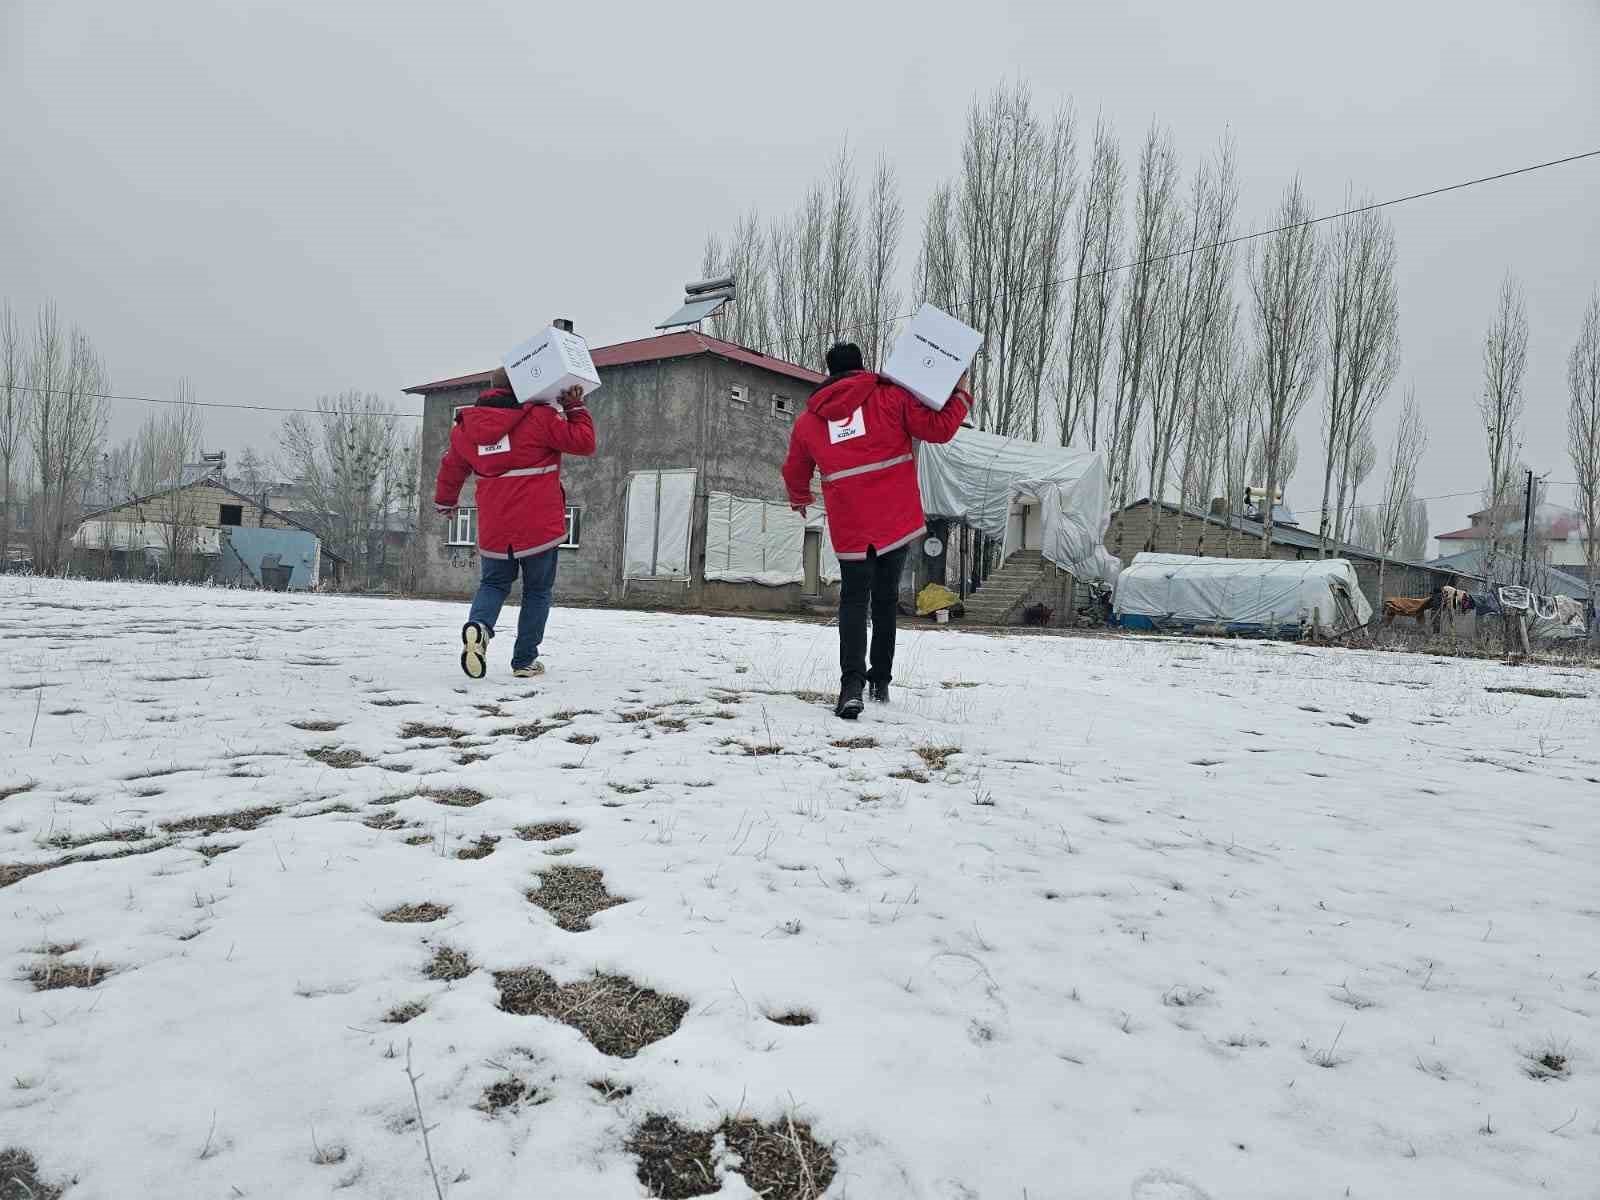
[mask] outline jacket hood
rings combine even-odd
[[[480,395],[478,403],[461,411],[456,417],[456,421],[470,440],[480,444],[490,444],[502,438],[524,419],[533,404],[518,405],[509,391],[491,390]]]
[[[864,371],[854,371],[825,380],[808,402],[808,409],[824,420],[846,420],[861,406],[880,380],[875,373]]]

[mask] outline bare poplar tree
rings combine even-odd
[[[1362,429],[1369,427],[1394,377],[1399,364],[1398,305],[1395,272],[1397,253],[1393,227],[1381,211],[1371,209],[1342,216],[1334,223],[1328,253],[1325,323],[1327,370],[1323,409],[1324,480],[1319,529],[1322,558],[1330,555],[1332,540],[1346,535],[1344,507]],[[1347,192],[1346,209],[1356,208],[1352,192]]]
[[[1056,384],[1058,434],[1062,445],[1070,444],[1082,426],[1090,450],[1099,448],[1105,370],[1109,356],[1113,314],[1120,274],[1113,270],[1121,241],[1123,169],[1120,151],[1112,131],[1102,118],[1096,125],[1090,170],[1083,199],[1074,222],[1071,247],[1074,274],[1064,348]]]
[[[305,491],[315,527],[324,541],[361,571],[369,588],[381,577],[384,553],[383,486],[395,446],[395,409],[377,395],[350,391],[318,398],[316,416],[295,412],[285,419],[279,437],[285,462]]]
[[[204,423],[201,411],[194,401],[194,389],[189,379],[179,379],[177,402],[147,416],[134,440],[132,468],[133,493],[146,502],[140,505],[141,520],[155,525],[159,531],[169,568],[174,578],[188,575],[202,525],[199,498],[193,489],[181,489],[186,466],[198,461],[203,445]]]
[[[1592,294],[1568,362],[1569,408],[1568,419],[1569,453],[1575,473],[1579,506],[1584,525],[1587,580],[1592,588],[1600,579],[1600,500],[1600,289]]]
[[[955,314],[961,303],[960,289],[965,272],[962,262],[961,245],[956,225],[954,188],[950,183],[945,183],[936,188],[930,198],[924,215],[922,243],[916,266],[918,299]]]
[[[33,542],[34,567],[42,573],[57,574],[66,564],[66,548],[81,507],[83,489],[91,482],[108,415],[104,394],[110,386],[106,369],[86,334],[76,327],[63,334],[55,307],[47,303],[38,314],[26,372],[33,399],[28,432],[35,477],[39,488]]]
[[[703,278],[734,277],[737,291],[736,299],[711,318],[713,336],[751,348],[765,344],[772,335],[768,260],[766,238],[757,213],[753,210],[739,219],[727,245],[715,234],[709,236],[702,257],[701,272]]]
[[[1370,416],[1354,433],[1353,441],[1341,466],[1337,484],[1338,516],[1333,534],[1334,541],[1347,541],[1360,490],[1378,464],[1378,450],[1373,436]]]
[[[886,157],[879,157],[869,189],[867,204],[862,285],[856,323],[867,368],[875,371],[882,364],[887,352],[893,319],[898,312],[902,297],[895,284],[896,266],[904,223],[904,215],[896,172]]]
[[[1382,498],[1377,508],[1379,545],[1375,548],[1381,553],[1377,594],[1382,599],[1383,579],[1387,561],[1406,536],[1408,524],[1414,520],[1412,514],[1419,463],[1428,446],[1428,432],[1422,420],[1414,392],[1408,389],[1387,461]]]
[[[1505,532],[1507,524],[1521,515],[1522,507],[1515,502],[1519,489],[1522,442],[1520,426],[1526,403],[1523,388],[1529,333],[1525,301],[1519,284],[1508,271],[1501,282],[1495,315],[1486,334],[1483,355],[1484,384],[1478,407],[1486,431],[1489,475],[1483,499],[1491,530],[1484,569],[1490,578],[1499,581],[1502,558],[1512,549]]]
[[[1284,449],[1314,384],[1320,353],[1323,261],[1312,224],[1312,210],[1298,176],[1290,183],[1274,216],[1275,230],[1267,235],[1260,250],[1252,254],[1250,277],[1256,342],[1262,363],[1262,443],[1268,500],[1263,522],[1262,555],[1270,558],[1273,523],[1272,498],[1289,473],[1282,470]]]
[[[234,487],[259,502],[263,501],[275,479],[274,471],[266,459],[253,447],[247,446],[240,455],[232,474]]]
[[[21,328],[8,301],[0,307],[0,573],[7,569],[10,559],[11,538],[18,499],[15,489],[16,469],[20,460],[25,460],[25,443],[34,394],[27,390],[27,363]]]
[[[1112,475],[1113,511],[1125,507],[1134,484],[1133,452],[1141,425],[1143,404],[1150,384],[1146,377],[1154,351],[1162,298],[1173,272],[1167,257],[1173,248],[1178,163],[1170,131],[1152,122],[1141,151],[1135,184],[1131,254],[1133,262],[1121,294],[1118,368],[1107,439],[1107,455]]]
[[[1183,463],[1181,496],[1185,504],[1207,512],[1220,486],[1229,503],[1228,512],[1233,512],[1235,483],[1241,492],[1244,485],[1242,468],[1234,474],[1228,464],[1230,441],[1236,423],[1247,413],[1245,367],[1237,341],[1237,306],[1229,301],[1212,323],[1201,348],[1197,368],[1196,412],[1190,424],[1190,433]]]
[[[1187,458],[1199,405],[1199,377],[1206,340],[1232,289],[1234,259],[1231,240],[1238,193],[1233,141],[1225,139],[1212,161],[1201,164],[1194,177],[1188,211],[1178,223],[1188,249],[1175,273],[1180,281],[1171,294],[1172,335],[1169,342],[1170,364],[1157,374],[1165,386],[1165,398],[1153,396],[1150,411],[1151,546],[1156,545],[1164,510],[1161,504],[1171,475],[1174,450],[1180,450]],[[1180,508],[1178,523],[1180,543],[1185,520]]]
[[[1224,555],[1232,557],[1235,530],[1232,515],[1243,510],[1244,489],[1251,484],[1250,467],[1259,433],[1257,425],[1262,374],[1258,355],[1252,355],[1245,344],[1240,327],[1240,305],[1234,304],[1223,327],[1226,347],[1218,351],[1227,359],[1220,367],[1218,414],[1222,443],[1221,477],[1228,506],[1229,521],[1224,543]]]
[[[1429,533],[1429,518],[1426,502],[1420,499],[1412,498],[1406,508],[1398,549],[1400,557],[1412,562],[1420,562],[1426,558]]]

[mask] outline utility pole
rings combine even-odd
[[[1519,583],[1526,587],[1528,581],[1528,558],[1529,542],[1533,513],[1534,473],[1531,469],[1527,471],[1526,482],[1524,528],[1522,538]]]

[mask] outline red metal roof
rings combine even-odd
[[[591,352],[596,366],[602,368],[673,359],[708,354],[768,370],[813,385],[823,382],[824,375],[789,362],[697,332],[684,330],[597,348]],[[487,384],[490,372],[483,371],[404,388],[406,394],[420,394]]]
[[[1487,526],[1476,526],[1468,528],[1435,535],[1437,540],[1485,540],[1493,531]]]

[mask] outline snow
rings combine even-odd
[[[895,703],[850,726],[793,692],[832,686],[834,630],[790,622],[556,609],[542,680],[512,681],[501,644],[485,681],[470,684],[457,670],[462,605],[0,578],[0,796],[0,861],[22,865],[160,846],[162,838],[54,849],[45,842],[269,805],[283,809],[251,831],[175,835],[164,849],[43,870],[0,890],[0,1144],[27,1148],[48,1180],[78,1179],[67,1197],[432,1197],[404,1061],[408,1042],[446,1196],[640,1197],[625,1141],[650,1112],[708,1129],[732,1112],[806,1120],[837,1156],[833,1198],[1596,1197],[1600,1150],[1600,699],[1592,672],[1261,643],[903,632]],[[600,968],[688,1001],[681,1028],[630,1058],[608,1058],[561,1022],[500,1012],[491,971],[526,965],[570,982]],[[550,864],[593,866],[626,902],[568,933],[524,896]],[[35,991],[25,977],[44,943],[82,943],[61,962],[115,967],[96,988]],[[413,796],[388,806],[405,827],[369,829],[380,799],[459,785],[490,797],[464,809]],[[514,1073],[545,1100],[490,1115],[475,1107],[484,1088]],[[454,983],[421,975],[437,944],[467,950],[477,969]],[[385,924],[380,912],[425,900],[451,906],[435,924]],[[518,839],[514,826],[559,818],[582,830],[552,843]],[[352,747],[374,761],[343,771],[305,757],[320,746]],[[471,746],[400,737],[409,721],[453,726]],[[589,709],[532,741],[495,731]],[[959,747],[942,770],[923,767],[917,747]],[[1489,693],[1489,686],[1547,687],[1582,699]],[[454,857],[484,833],[502,838],[486,859]],[[429,1008],[403,1026],[381,1018],[408,1000]],[[816,1023],[787,1028],[766,1017],[799,1009]],[[634,1089],[608,1101],[589,1085],[602,1078]],[[1550,1079],[1533,1062],[1550,1051],[1566,1060]],[[208,861],[196,844],[238,846]],[[730,1174],[721,1195],[753,1195]]]

